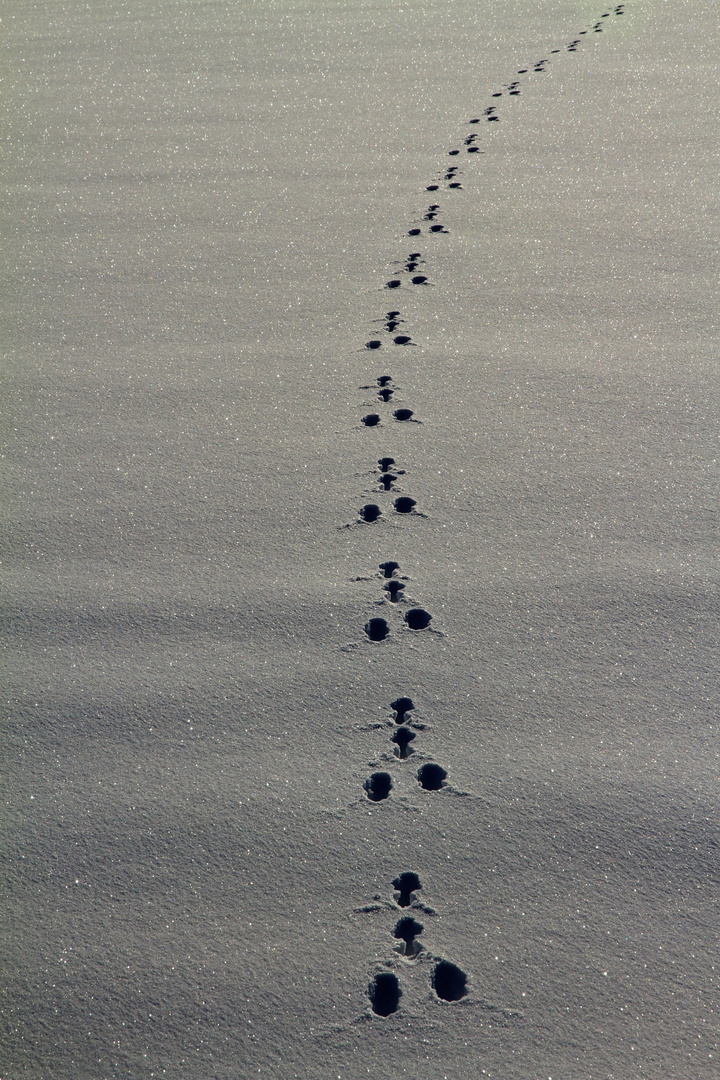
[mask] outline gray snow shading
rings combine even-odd
[[[373,0],[7,2],[2,11],[4,229],[3,550],[3,1080],[223,1080],[470,1076],[717,1080],[718,989],[718,260],[716,71],[720,32],[713,4],[626,2],[621,12],[580,2],[383,4]],[[394,930],[404,916],[422,924],[421,950],[399,953]],[[396,302],[415,348],[396,348],[382,323]],[[425,288],[403,270],[410,232],[423,249]],[[443,790],[423,791],[417,770],[437,760],[449,779]],[[388,769],[392,796],[373,802],[362,784]],[[342,528],[372,499],[383,511],[376,525]],[[412,606],[434,616],[427,631],[411,633],[402,616]],[[417,735],[405,760],[391,737],[403,722]],[[424,515],[396,516],[392,500],[410,493]],[[392,402],[377,397],[387,356],[392,358]],[[384,491],[376,464],[392,458],[399,479]],[[409,599],[382,590],[392,561]],[[457,163],[461,190],[445,189],[448,152]],[[437,198],[439,233],[430,235],[427,198]],[[377,643],[363,629],[377,617],[389,628]],[[395,423],[399,406],[423,421]]]

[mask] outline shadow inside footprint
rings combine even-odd
[[[392,279],[386,283],[386,288],[393,289],[400,287],[401,283],[399,279]]]
[[[404,759],[408,758],[413,752],[409,745],[416,737],[416,734],[404,726],[397,729],[392,736],[392,742],[396,744],[396,753],[399,758]]]
[[[380,422],[380,415],[372,413],[367,415],[362,418],[362,423],[366,426],[370,427],[377,426]]]
[[[406,956],[413,956],[418,954],[422,949],[415,940],[423,930],[423,925],[417,921],[411,916],[407,916],[400,919],[397,923],[393,932],[394,938],[404,941],[404,946],[403,951]]]
[[[405,588],[405,584],[395,580],[390,580],[386,586],[384,586],[384,590],[389,593],[389,598],[391,602],[396,603],[401,597],[401,595]]]
[[[418,781],[423,789],[433,791],[440,790],[444,785],[447,773],[443,768],[433,763],[427,763],[420,768],[417,774]]]
[[[366,522],[375,522],[381,515],[380,508],[375,504],[366,504],[359,510],[359,515],[362,520]]]
[[[389,627],[385,619],[379,618],[372,618],[366,623],[364,628],[368,638],[372,641],[381,641],[386,639],[389,634]]]
[[[380,477],[380,484],[386,491],[391,490],[393,485],[394,481],[398,479],[397,475],[389,472],[385,472]]]
[[[423,609],[419,608],[414,608],[407,611],[404,617],[406,623],[411,630],[422,630],[428,627],[433,617]]]
[[[418,875],[413,872],[403,872],[390,883],[398,891],[399,895],[395,897],[398,906],[403,907],[411,906],[413,892],[421,889],[421,883]]]
[[[443,960],[436,965],[432,977],[432,985],[438,997],[447,1001],[457,1001],[463,998],[467,993],[466,985],[467,981],[467,976],[460,968],[448,961]]]
[[[416,500],[406,496],[397,498],[394,503],[394,507],[397,513],[404,514],[411,513],[416,505]]]
[[[390,703],[390,707],[396,712],[395,720],[397,724],[401,724],[404,722],[406,714],[414,710],[414,702],[408,697],[401,697]]]
[[[380,348],[382,344],[380,340],[371,340],[366,343],[365,348],[369,350],[375,350]]]
[[[402,993],[397,977],[392,973],[379,973],[368,988],[368,994],[373,1012],[377,1015],[386,1017],[397,1011]]]
[[[401,421],[401,422],[410,420],[413,416],[413,410],[405,408],[400,408],[395,410],[393,414],[396,420]]]
[[[392,577],[395,571],[399,569],[399,564],[394,561],[387,561],[379,565],[379,569],[383,572],[383,576],[388,579]]]
[[[410,336],[406,335],[399,335],[394,338],[394,344],[399,345],[407,345],[412,344]]]
[[[393,395],[394,391],[391,387],[382,387],[378,392],[378,397],[386,403],[390,400]]]
[[[392,788],[392,781],[389,773],[385,772],[375,772],[365,781],[364,786],[368,798],[372,801],[381,801],[389,797],[390,792]]]
[[[378,385],[382,387],[388,385],[392,380],[392,375],[383,375],[378,377],[377,376],[377,380]]]

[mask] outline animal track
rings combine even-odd
[[[398,577],[399,565],[394,559],[378,564],[384,597],[377,604],[401,604],[399,614],[406,629],[414,632],[429,629],[433,617],[423,608],[408,606],[413,602],[406,597],[406,581]],[[413,745],[424,725],[410,720],[414,707],[412,699],[401,696],[391,703],[394,726],[391,737],[394,758],[405,761],[415,753]],[[467,996],[467,974],[451,961],[434,959],[431,980],[433,989],[439,1001],[456,1002]],[[386,1018],[398,1010],[402,993],[397,976],[389,970],[374,975],[367,990],[373,1013]],[[415,500],[394,491],[393,486],[405,472],[396,468],[394,457],[380,457],[379,462],[378,488],[385,493],[393,491],[393,510],[400,515],[417,513]],[[405,260],[391,265],[401,277],[389,279],[384,285],[386,289],[435,285],[422,270],[426,268],[420,252],[411,252]],[[418,940],[424,926],[410,915],[405,915],[395,923],[392,936],[398,942],[394,950],[407,958],[416,957],[422,951]],[[519,75],[548,73],[548,66],[561,51],[576,52],[587,33],[602,33],[612,15],[610,10],[562,48],[551,49],[547,56],[518,71]],[[484,153],[481,143],[491,136],[478,126],[481,122],[500,123],[499,106],[489,105],[467,122],[475,130],[461,139],[466,154]],[[422,888],[417,873],[405,872],[393,880],[394,898],[399,907],[435,913],[417,901],[416,893]],[[450,232],[440,221],[440,204],[430,204],[422,217],[406,234],[411,237],[446,235]],[[414,774],[422,791],[437,792],[447,787],[447,771],[435,762],[425,761]],[[390,772],[376,771],[363,784],[368,801],[387,801],[394,787]],[[400,346],[416,345],[409,334],[399,330],[404,321],[397,310],[391,310],[381,319],[372,320],[392,336],[391,344]],[[438,171],[426,188],[427,192],[438,192],[440,188],[462,190],[459,167],[454,164]],[[363,629],[370,642],[381,642],[390,636],[390,625],[384,618],[370,618]],[[377,399],[385,405],[393,401],[396,388],[390,375],[376,377]],[[521,81],[514,80],[489,94],[492,100],[521,95]],[[379,505],[369,502],[358,511],[361,521],[372,522],[382,517]],[[397,408],[391,412],[397,422],[417,422],[412,409]],[[381,424],[380,414],[369,413],[361,419],[364,426],[372,427]],[[365,342],[365,350],[375,351],[390,343],[384,338]],[[618,3],[611,12],[617,16],[624,15],[624,3]],[[447,154],[454,157],[464,152],[455,145]],[[361,910],[381,910],[383,905],[373,905]],[[385,760],[392,760],[386,750]]]
[[[400,311],[390,311],[386,313],[385,322],[385,329],[391,334],[399,325],[405,321],[400,316]]]
[[[445,784],[447,773],[444,769],[433,763],[427,763],[418,770],[417,778],[421,786],[424,790],[435,791],[440,790]]]
[[[385,972],[376,975],[368,989],[368,996],[370,1000],[372,1011],[379,1016],[386,1017],[397,1011],[402,994],[397,977],[393,973]]]
[[[413,701],[408,697],[401,697],[390,703],[390,707],[396,712],[395,722],[399,725],[404,722],[406,714],[414,710],[415,707]]]
[[[382,458],[377,460],[381,470],[380,484],[386,491],[391,489],[394,482],[400,476],[405,475],[405,470],[397,470],[391,473],[390,468],[394,463],[394,458]]]
[[[370,640],[379,642],[386,639],[389,635],[389,627],[385,619],[377,617],[369,620],[365,625],[365,632]]]
[[[421,934],[424,928],[422,924],[417,921],[411,916],[405,916],[398,921],[393,932],[393,936],[403,942],[402,953],[407,956],[416,956],[421,950],[421,946],[416,942],[416,938]]]
[[[412,898],[413,894],[421,889],[421,884],[419,876],[413,872],[403,872],[392,881],[392,886],[397,890],[399,895],[395,897],[398,906],[403,907],[408,907],[412,902]]]
[[[467,976],[460,968],[448,961],[442,960],[435,965],[432,977],[432,984],[436,994],[441,999],[447,1001],[459,1001],[467,994]]]
[[[368,799],[375,802],[382,801],[388,798],[392,787],[392,780],[389,773],[385,772],[375,772],[365,781],[364,786]]]
[[[401,759],[406,759],[414,752],[409,744],[416,739],[416,734],[409,729],[403,726],[395,730],[392,736],[392,742],[396,744],[395,754]]]
[[[384,586],[384,590],[389,593],[389,598],[391,602],[396,603],[403,597],[401,595],[405,588],[406,587],[404,583],[394,580],[390,580],[387,585]]]
[[[423,609],[419,608],[413,608],[406,612],[404,618],[408,626],[412,630],[422,630],[428,627],[433,617]]]

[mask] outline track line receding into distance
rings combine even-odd
[[[450,960],[427,953],[418,939],[426,927],[411,914],[402,915],[403,910],[435,914],[417,898],[422,884],[416,871],[404,869],[390,885],[396,890],[384,904],[367,906],[360,911],[396,910],[394,925],[387,930],[394,954],[372,975],[367,991],[372,1015],[387,1019],[400,1009],[403,993],[397,970],[407,977],[421,959],[431,962],[430,987],[436,1002],[457,1003],[468,995],[468,976]],[[406,528],[417,528],[423,517],[418,498],[397,492],[401,476],[416,484],[417,477],[408,478],[388,443],[395,424],[413,428],[422,439],[422,419],[409,407],[395,405],[396,384],[387,368],[361,389],[374,391],[373,408],[359,419],[373,445],[368,449],[377,483],[376,502],[367,503],[359,509],[356,525],[382,529],[389,519]],[[446,152],[454,162],[440,169],[424,188],[437,200],[439,191],[455,198],[463,189],[463,169],[454,160],[472,154],[467,184],[477,178],[479,156],[492,148],[492,133],[502,120],[504,107],[517,109],[525,82],[543,75],[557,54],[580,52],[587,35],[602,33],[613,19],[624,16],[626,3],[620,3],[603,12],[591,26],[579,31],[576,37],[515,72],[490,95],[493,100],[465,123],[470,131]],[[430,303],[433,289],[442,283],[433,280],[429,245],[450,232],[442,220],[442,203],[433,201],[405,233],[421,251],[403,252],[393,264],[392,276],[386,279],[381,291],[392,293],[395,307],[369,318],[371,329],[363,350],[385,358],[390,352],[393,368],[402,358],[402,349],[416,345],[403,313],[402,297],[409,289],[424,290]],[[364,780],[364,798],[381,813],[393,813],[393,793],[409,783],[416,796],[432,801],[448,791],[447,772],[441,765],[427,760],[414,769],[408,763],[424,756],[419,736],[426,726],[412,719],[416,707],[410,697],[401,697],[392,702],[391,736],[393,771],[375,770]],[[434,633],[431,614],[406,596],[409,578],[400,574],[400,565],[390,554],[374,573],[384,597],[388,617],[369,616],[364,626],[364,640],[369,648],[382,648],[393,635]]]

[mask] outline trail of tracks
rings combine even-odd
[[[387,1017],[400,1008],[403,987],[396,971],[409,978],[420,957],[431,962],[431,984],[438,999],[457,1002],[468,995],[467,974],[450,960],[427,953],[419,941],[425,927],[416,916],[435,914],[417,896],[423,885],[417,872],[405,869],[390,883],[394,890],[385,903],[368,905],[360,911],[396,911],[390,931],[393,956],[373,974],[368,990],[372,1013]],[[425,187],[431,198],[456,197],[463,191],[463,182],[474,184],[480,175],[476,155],[492,151],[492,133],[503,119],[505,108],[516,108],[526,81],[541,76],[560,54],[580,52],[589,35],[603,33],[613,20],[624,15],[626,6],[621,2],[564,45],[522,68],[491,94],[491,102],[465,123],[469,130],[447,153],[452,160]],[[422,423],[411,408],[395,406],[396,383],[386,370],[360,389],[375,391],[376,405],[360,419],[374,445],[368,452],[375,461],[377,499],[359,508],[356,526],[371,527],[391,514],[408,527],[416,526],[424,515],[418,500],[404,492],[407,485],[411,490],[414,480],[397,457],[388,454],[387,438],[379,440],[397,424],[413,425],[422,439]],[[402,269],[383,283],[389,309],[369,316],[370,325],[376,328],[363,347],[372,357],[400,356],[395,350],[416,346],[403,311],[403,297],[412,289],[425,289],[430,304],[433,286],[443,285],[432,278],[432,257],[428,249],[406,253],[394,264]],[[432,625],[432,613],[406,599],[407,578],[397,562],[389,558],[378,566],[374,574],[393,615],[370,617],[363,628],[367,641],[378,648],[395,633],[440,633]],[[447,772],[440,764],[425,760],[416,770],[413,763],[422,759],[421,747],[424,725],[413,721],[414,701],[405,695],[388,704],[393,711],[391,741],[398,770],[413,769],[420,789],[439,793],[448,788]],[[442,219],[443,203],[433,201],[407,231],[408,246],[422,247],[450,233]],[[396,778],[391,771],[374,771],[364,782],[365,797],[373,803],[391,798]],[[465,154],[465,160],[467,171],[458,162]]]

